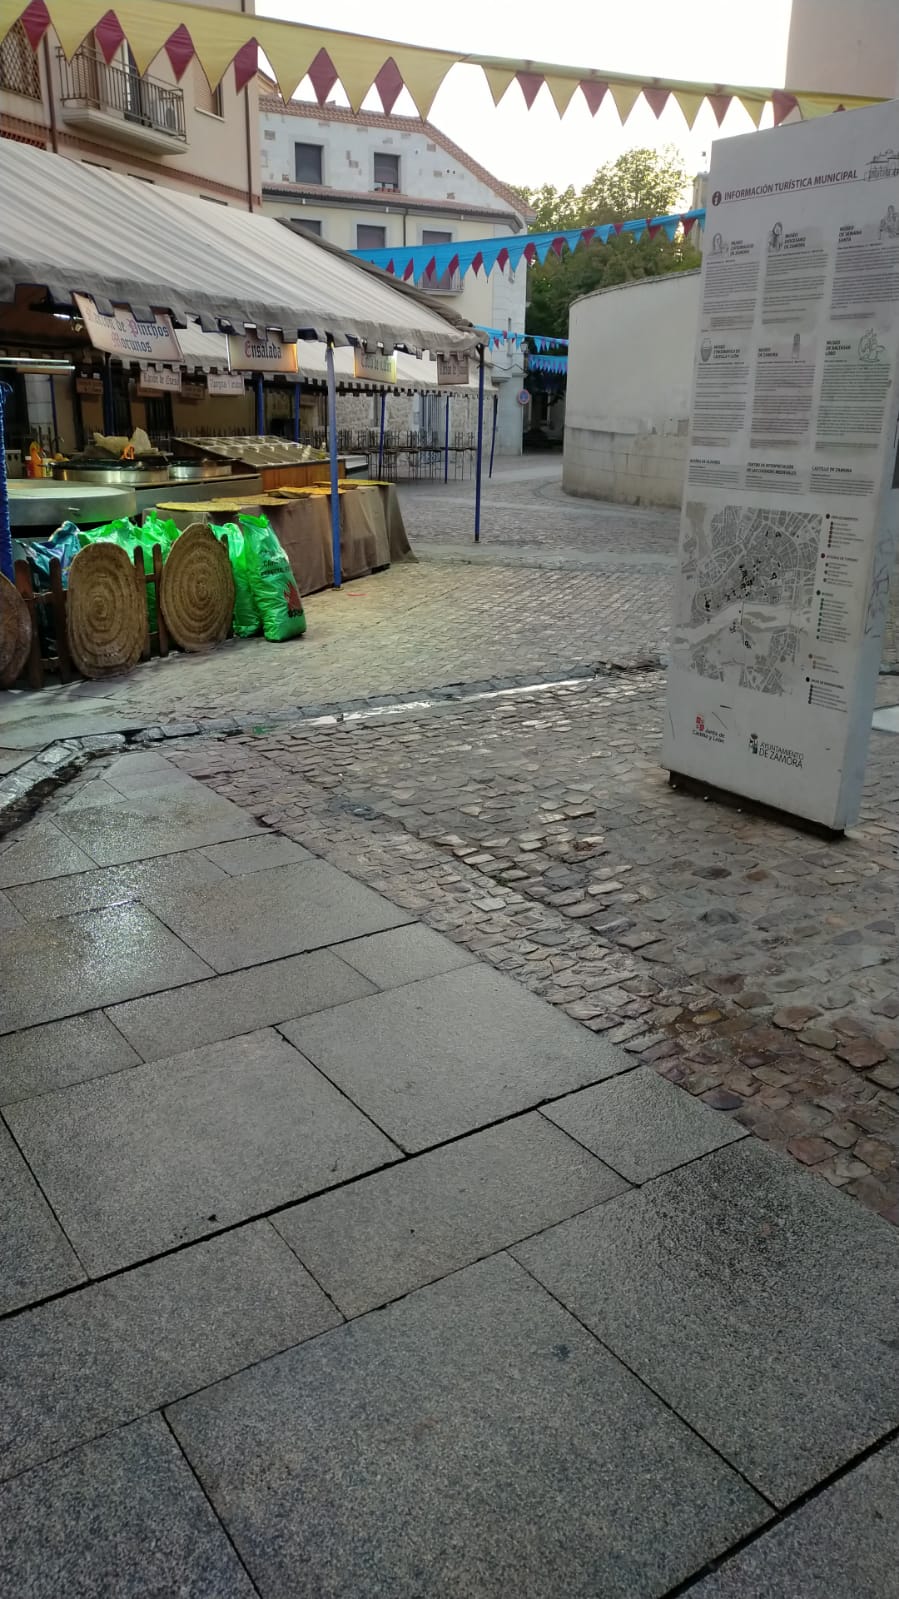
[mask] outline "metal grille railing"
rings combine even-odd
[[[37,57],[29,42],[22,23],[18,21],[0,42],[0,88],[30,99],[43,100],[39,65]]]
[[[183,90],[117,64],[107,64],[100,52],[83,46],[67,61],[61,48],[57,52],[62,105],[81,104],[122,116],[126,120],[170,134],[186,143],[186,132]]]

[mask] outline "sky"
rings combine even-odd
[[[722,0],[596,0],[591,6],[575,0],[557,8],[543,0],[517,0],[489,5],[483,0],[457,0],[453,11],[437,13],[415,0],[394,0],[389,8],[375,8],[369,0],[340,0],[328,17],[328,26],[408,43],[640,75],[763,86],[783,86],[791,0],[754,0],[751,6],[732,6]],[[481,70],[456,66],[440,89],[430,119],[498,178],[514,184],[582,187],[599,167],[632,147],[674,144],[682,154],[689,174],[706,168],[712,139],[752,130],[748,115],[732,108],[719,131],[713,112],[704,106],[691,132],[677,107],[670,103],[658,120],[641,101],[623,129],[609,99],[592,119],[579,91],[561,120],[545,86],[529,112],[515,83],[496,109]],[[322,10],[310,0],[257,0],[257,13],[322,26]],[[418,115],[405,91],[394,108],[396,114]],[[367,109],[381,110],[376,93],[365,103]],[[299,89],[300,98],[314,99],[308,84]],[[346,104],[338,89],[332,98]]]

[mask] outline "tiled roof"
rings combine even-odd
[[[284,102],[278,94],[260,92],[259,112],[300,117],[320,122],[331,122],[411,133],[415,132],[424,135],[485,184],[519,216],[528,221],[534,214],[518,194],[509,186],[501,182],[430,122],[416,117],[408,117],[361,111],[355,112],[349,108],[295,100]],[[264,75],[259,75],[262,88],[272,82]]]

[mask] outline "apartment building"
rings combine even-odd
[[[346,249],[448,243],[456,240],[489,239],[516,233],[530,226],[531,213],[521,197],[476,162],[433,125],[418,118],[354,111],[334,105],[281,100],[270,80],[260,76],[259,129],[263,212],[298,222],[327,241]],[[526,268],[507,270],[489,274],[425,276],[418,286],[449,301],[459,313],[478,326],[523,331],[525,318]],[[521,450],[522,410],[517,399],[523,380],[522,352],[506,347],[491,352],[491,378],[498,397],[497,451],[516,454]]]
[[[97,30],[66,60],[54,33],[49,30],[37,51],[33,51],[20,22],[0,42],[0,136],[20,140],[73,159],[202,196],[209,201],[253,210],[261,207],[256,77],[238,93],[233,68],[228,68],[218,86],[211,88],[196,57],[189,61],[180,76],[164,49],[143,75],[139,73],[127,44],[120,44],[110,53],[110,40]],[[213,0],[221,8],[254,11],[254,0]]]

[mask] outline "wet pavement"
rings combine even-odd
[[[6,985],[0,1028],[0,1593],[10,1598],[180,1593],[198,1599],[397,1595],[648,1596],[696,1592],[769,1592],[814,1596],[816,1506],[827,1506],[829,1593],[896,1594],[896,1520],[888,1514],[899,1412],[895,1327],[899,1233],[663,1075],[614,1028],[597,1029],[552,962],[562,944],[533,933],[555,976],[544,997],[526,973],[501,969],[491,940],[428,926],[399,884],[388,893],[335,865],[311,816],[302,843],[183,769],[235,752],[255,781],[279,754],[224,740],[108,757],[58,793],[41,818],[3,852],[11,917],[0,938]],[[354,811],[360,774],[344,769],[332,743],[330,795]],[[641,958],[598,937],[589,964]],[[315,787],[305,750],[293,746],[291,781]],[[25,880],[45,841],[49,873]],[[555,804],[588,818],[570,788]],[[478,871],[457,857],[456,880]]]
[[[899,739],[874,734],[860,824],[837,844],[672,791],[657,764],[675,517],[562,500],[553,476],[524,463],[488,490],[494,550],[472,560],[461,512],[424,484],[405,496],[422,563],[310,601],[310,632],[300,645],[245,644],[15,704],[19,743],[77,717],[143,729],[143,745],[103,754],[0,845],[0,1597],[347,1595],[671,1596],[898,1599],[897,1486],[899,1223],[899,967],[896,954]]]

